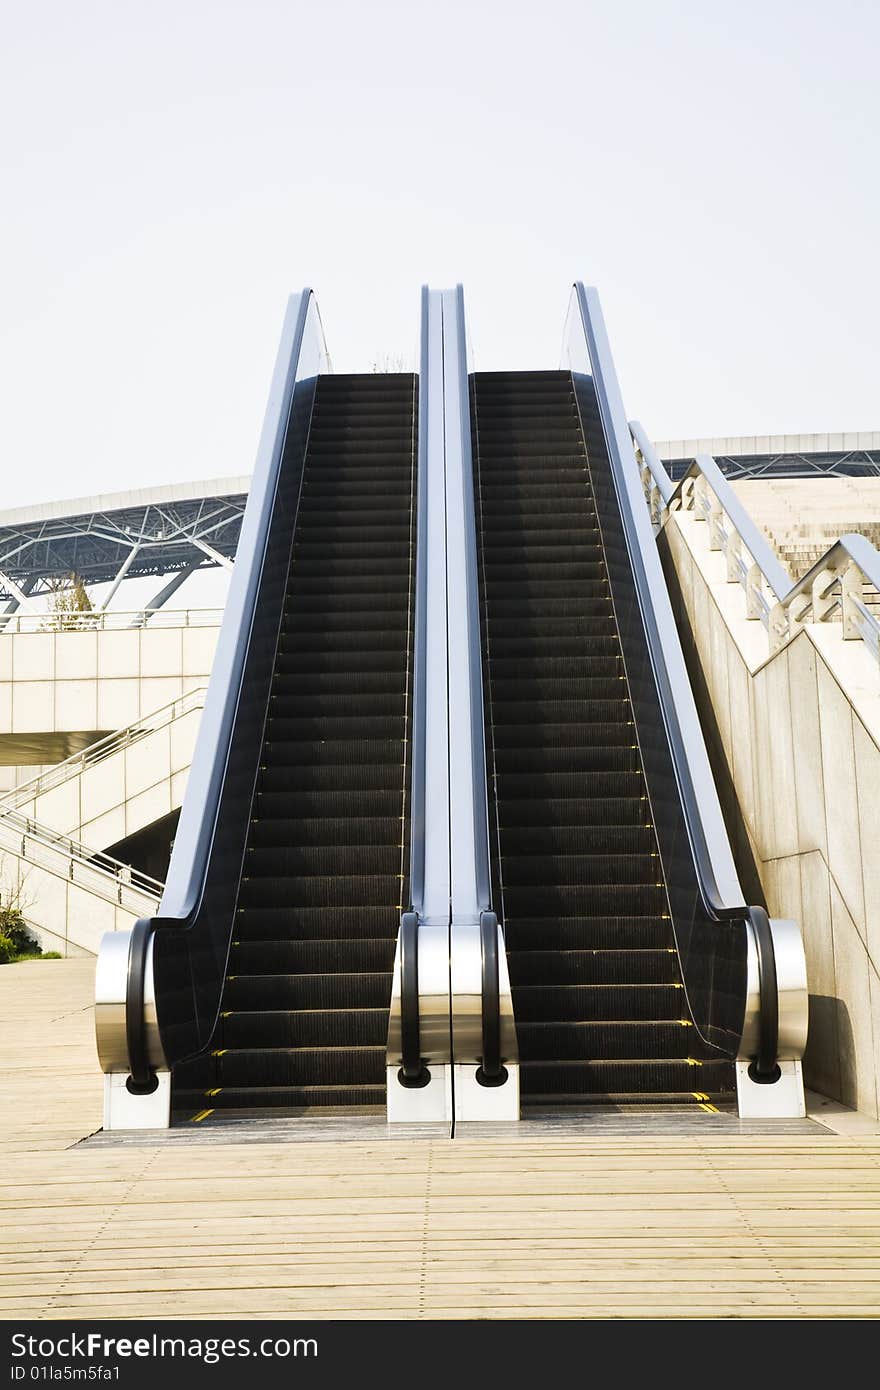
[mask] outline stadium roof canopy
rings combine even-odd
[[[661,441],[654,446],[674,479],[681,477],[689,463],[699,454],[707,454],[713,457],[729,478],[852,476],[880,476],[880,431],[814,434],[709,438],[689,440]]]
[[[111,592],[103,599],[106,605],[124,578],[171,576],[148,607],[160,607],[189,575],[200,569],[232,565],[250,480],[246,475],[182,484],[174,484],[67,501],[57,501],[0,513],[0,601],[7,600],[5,611],[30,608],[30,601],[48,590],[52,583],[75,572],[88,584],[111,583]]]

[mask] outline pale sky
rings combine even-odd
[[[420,285],[463,282],[479,369],[556,367],[570,284],[576,277],[599,286],[627,407],[656,438],[880,428],[880,291],[877,278],[880,7],[875,0],[741,0],[736,5],[700,0],[471,0],[336,2],[290,0],[3,0],[0,63],[0,508],[120,488],[251,471],[286,295],[307,284],[315,288],[336,369],[365,370],[388,353],[413,363]]]

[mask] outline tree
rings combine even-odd
[[[93,605],[82,577],[74,572],[67,575],[49,579],[49,611],[52,620],[50,625],[54,629],[62,629],[81,626],[73,615],[92,611]]]

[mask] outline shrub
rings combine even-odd
[[[12,904],[0,907],[0,964],[11,963],[23,957],[40,958],[42,953],[38,945],[29,932],[23,917],[17,906]]]

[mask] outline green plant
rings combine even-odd
[[[0,964],[10,963],[25,958],[42,958],[42,952],[30,933],[18,905],[15,895],[6,905],[0,903]]]

